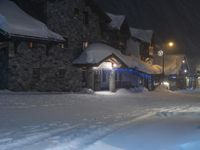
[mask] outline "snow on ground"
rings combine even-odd
[[[144,128],[144,131],[154,130],[153,125],[163,121],[170,125],[168,129],[169,130],[175,125],[179,126],[182,124],[186,123],[186,126],[191,124],[191,135],[196,131],[193,127],[198,127],[198,120],[190,121],[193,119],[199,117],[200,109],[199,110],[200,103],[199,102],[200,94],[190,95],[179,93],[171,93],[166,91],[162,92],[157,91],[153,92],[130,92],[130,90],[121,89],[115,94],[107,92],[98,92],[94,94],[78,94],[56,93],[23,93],[1,92],[0,95],[0,149],[3,150],[78,150],[94,148],[97,145],[101,150],[103,145],[98,143],[105,143],[104,141],[112,139],[113,136],[118,135],[118,133],[130,131],[126,136],[132,138],[135,134],[140,137],[135,144],[142,142],[144,136],[140,133]],[[173,122],[171,116],[186,116],[184,115],[189,114],[196,117],[189,117],[189,120],[185,119],[180,119],[180,122]],[[125,143],[129,139],[116,136],[116,140],[118,138]],[[107,146],[116,148],[115,143],[111,144],[107,142]],[[166,125],[161,123],[159,126],[163,129]],[[193,136],[200,136],[199,131]],[[190,126],[188,126],[186,131],[190,131]],[[151,125],[146,130],[147,124]],[[183,137],[184,143],[188,142]],[[186,136],[190,136],[189,132],[187,132]],[[165,118],[170,118],[168,122]],[[158,129],[158,134],[162,130]],[[165,146],[170,146],[170,142]],[[138,123],[142,125],[137,126]],[[112,149],[107,147],[108,150]],[[146,121],[148,123],[142,123]],[[132,139],[137,139],[136,137]]]
[[[110,135],[99,141],[98,141],[85,150],[100,150],[104,149],[115,150],[153,150],[195,150],[199,149],[200,145],[200,123],[199,116],[196,118],[191,118],[191,116],[184,117],[176,116],[171,117],[167,118],[161,118],[156,116],[151,118],[129,125],[124,129],[117,131]],[[123,143],[122,141],[123,138]]]

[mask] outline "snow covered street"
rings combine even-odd
[[[192,116],[188,124],[192,122],[199,126],[200,122],[198,117],[200,113],[200,94],[160,92],[158,91],[152,92],[133,93],[123,90],[114,94],[107,92],[101,92],[93,95],[81,94],[51,93],[53,94],[43,93],[44,94],[33,93],[16,93],[2,92],[0,95],[0,150],[68,150],[97,149],[98,142],[115,133],[122,129],[122,130],[144,120],[153,118],[150,124],[149,130],[153,129],[153,122],[160,122],[159,119],[164,119],[172,116],[169,120],[173,120],[174,116],[179,115],[183,118],[189,114]],[[179,126],[184,123],[184,119],[180,122],[172,121],[174,124]],[[197,131],[198,137],[200,137],[200,132]],[[107,149],[105,148],[101,148],[102,144],[99,149]],[[191,121],[194,117],[195,121]],[[140,134],[139,131],[135,134]],[[172,123],[170,127],[174,126]],[[148,123],[144,125],[148,126]],[[144,148],[143,150],[148,150]]]

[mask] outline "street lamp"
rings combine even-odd
[[[162,49],[158,51],[158,56],[162,57],[162,81],[164,81],[165,75],[165,51],[166,50]],[[174,42],[168,42],[167,46],[170,48],[174,47]]]
[[[174,45],[174,43],[173,42],[169,42],[168,45],[169,47],[173,47]]]

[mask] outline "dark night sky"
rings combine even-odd
[[[164,42],[170,40],[174,40],[176,43],[176,52],[182,52],[188,54],[200,54],[200,1],[198,0],[97,0],[100,6],[106,11],[118,14],[125,14],[128,18],[130,25],[134,27],[146,29],[153,29],[156,33],[157,37],[159,37],[158,42],[160,41]]]

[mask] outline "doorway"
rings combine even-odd
[[[8,47],[3,47],[5,46],[0,45],[0,89],[5,89],[7,88],[8,76]]]

